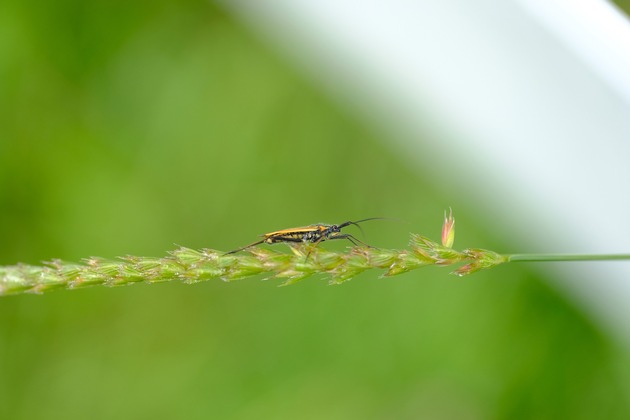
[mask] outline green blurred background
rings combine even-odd
[[[250,242],[266,231],[316,222],[338,222],[376,216],[398,217],[410,223],[378,221],[363,225],[370,243],[384,247],[406,247],[409,230],[438,238],[443,209],[453,205],[458,221],[457,247],[475,246],[501,250],[519,249],[517,243],[497,243],[483,233],[492,227],[480,225],[468,203],[440,185],[440,175],[407,167],[379,137],[324,95],[238,21],[210,3],[198,0],[143,2],[61,0],[56,2],[4,1],[0,7],[0,264],[35,263],[54,258],[75,261],[94,255],[109,258],[124,254],[161,256],[178,245],[228,250]],[[329,287],[324,278],[312,278],[291,287],[277,288],[277,282],[251,279],[229,284],[215,281],[189,286],[177,283],[55,292],[41,296],[17,296],[0,298],[0,419],[200,418],[349,419],[390,418],[471,419],[566,418],[629,418],[627,354],[543,279],[521,266],[506,266],[462,280],[448,275],[448,269],[428,268],[387,280],[371,271],[341,286]],[[347,244],[329,243],[324,246],[342,250]]]

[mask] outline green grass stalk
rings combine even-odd
[[[22,264],[0,267],[0,296],[24,293],[41,293],[58,289],[76,289],[95,285],[114,286],[172,281],[179,281],[188,284],[215,279],[230,282],[262,274],[267,279],[283,279],[282,285],[289,285],[316,274],[327,275],[331,284],[340,284],[367,270],[374,269],[384,270],[382,277],[394,276],[429,265],[456,266],[452,274],[462,276],[510,262],[593,261],[630,260],[630,254],[518,254],[504,255],[485,249],[466,249],[459,251],[453,249],[455,222],[451,212],[445,218],[442,233],[442,245],[422,236],[411,234],[410,250],[391,250],[366,247],[356,247],[347,252],[333,252],[309,243],[290,245],[291,253],[282,253],[263,246],[250,248],[238,254],[232,254],[210,249],[196,250],[180,247],[162,258],[127,256],[114,260],[108,260],[94,257],[75,263],[54,260],[39,266]]]

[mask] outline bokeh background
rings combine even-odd
[[[390,145],[391,140],[334,100],[232,12],[203,0],[135,2],[61,0],[54,2],[8,0],[0,9],[0,264],[38,263],[54,258],[75,261],[91,256],[112,258],[123,254],[161,256],[178,245],[229,250],[250,242],[263,232],[299,225],[385,216],[405,220],[366,222],[367,241],[380,247],[405,248],[410,230],[438,239],[444,208],[454,207],[458,225],[456,246],[519,250],[518,239],[498,235],[470,198],[444,186],[438,171],[410,166]],[[443,419],[534,418],[626,418],[630,415],[628,354],[626,347],[549,282],[552,274],[509,265],[461,279],[448,275],[448,268],[427,268],[387,280],[372,271],[340,286],[328,286],[324,278],[311,278],[289,288],[255,278],[233,283],[214,281],[189,286],[177,283],[55,292],[41,296],[13,296],[0,299],[0,419],[165,418],[308,418],[319,419],[420,418]],[[329,243],[324,246],[342,250],[347,244]]]

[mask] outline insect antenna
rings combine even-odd
[[[369,218],[363,219],[356,221],[348,221],[343,223],[337,226],[340,228],[340,229],[350,225],[354,225],[358,227],[364,237],[365,236],[362,227],[358,224],[365,221],[374,220],[381,220],[386,219],[388,218],[380,217],[372,217],[374,218]]]

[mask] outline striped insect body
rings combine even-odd
[[[370,220],[381,219],[383,218],[369,218],[356,221],[349,221],[339,224],[317,224],[301,227],[285,229],[272,232],[262,235],[263,239],[245,246],[226,253],[230,254],[238,252],[263,243],[269,244],[282,243],[312,243],[316,246],[321,242],[328,240],[342,239],[346,239],[356,246],[360,244],[371,248],[371,246],[366,244],[350,234],[342,233],[341,229],[350,225],[354,225],[361,229],[358,223]]]

